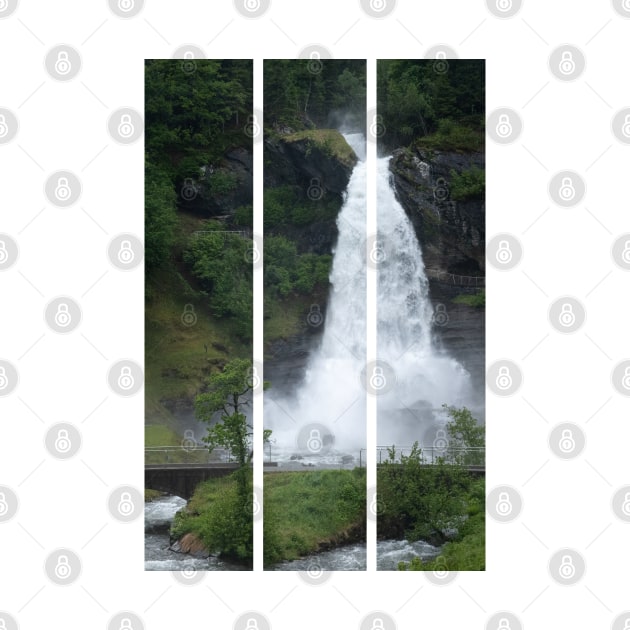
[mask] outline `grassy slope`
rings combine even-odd
[[[331,129],[314,129],[310,130],[300,131],[283,137],[284,141],[290,143],[306,139],[309,140],[326,154],[336,157],[342,163],[350,167],[354,166],[357,160],[356,156],[352,148],[348,144],[343,136],[339,131]]]
[[[264,511],[265,525],[264,552],[266,564],[293,559],[317,551],[323,546],[349,541],[354,530],[360,530],[365,522],[365,469],[348,470],[328,470],[309,472],[266,473],[264,479]]]

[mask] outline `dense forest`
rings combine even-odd
[[[383,152],[418,142],[443,150],[454,149],[480,150],[484,143],[485,100],[485,67],[482,60],[379,60],[377,76],[377,109],[380,127],[379,147]]]
[[[288,127],[294,131],[311,128],[344,128],[361,132],[365,127],[365,95],[366,89],[365,62],[361,60],[313,60],[267,60],[264,66],[264,119],[266,128]]]

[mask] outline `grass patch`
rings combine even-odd
[[[483,131],[477,130],[454,122],[448,119],[444,119],[439,122],[437,131],[432,134],[424,136],[416,140],[416,145],[419,149],[464,152],[480,152],[484,150],[485,144],[485,136]]]
[[[319,149],[326,155],[336,159],[346,166],[353,167],[357,161],[357,157],[354,151],[346,141],[342,134],[336,130],[330,129],[315,129],[300,131],[283,137],[285,142],[290,143],[306,140],[309,142],[309,146],[313,146]]]
[[[485,289],[483,289],[478,292],[474,294],[462,294],[456,297],[452,301],[453,303],[478,308],[485,308]]]
[[[169,427],[162,425],[145,425],[145,447],[168,446],[180,446],[182,438],[174,431]]]
[[[267,473],[264,477],[264,559],[266,567],[284,560],[291,560],[342,543],[364,537],[365,519],[365,468],[356,468],[352,470],[327,470],[308,472]]]
[[[147,302],[145,320],[145,424],[156,424],[174,427],[175,421],[171,413],[164,407],[162,400],[193,399],[203,388],[207,377],[213,370],[219,370],[230,358],[250,356],[251,350],[234,335],[232,322],[211,316],[202,298],[188,297],[183,293],[181,284],[186,282],[173,271],[162,275],[159,295]],[[191,306],[196,318],[194,325],[186,326],[182,318],[186,309],[191,313]]]
[[[164,494],[162,492],[150,489],[145,489],[144,493],[144,497],[145,503],[149,503],[158,498]]]

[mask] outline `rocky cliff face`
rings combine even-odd
[[[357,158],[339,133],[332,130],[317,130],[304,137],[297,134],[281,136],[275,135],[265,139],[264,156],[264,187],[291,186],[300,190],[305,200],[311,195],[328,199],[341,208],[345,191]],[[314,320],[308,316],[312,307],[311,302],[304,302],[300,319],[300,328],[297,333],[288,337],[265,342],[265,379],[270,381],[276,390],[293,391],[302,379],[309,357],[320,341],[324,326],[309,324]],[[281,233],[297,243],[298,251],[322,254],[331,254],[338,236],[336,214],[329,219],[311,222],[303,226],[283,226]],[[321,317],[325,320],[328,292],[324,291],[313,298]],[[342,146],[342,151],[330,150],[336,146]]]
[[[452,173],[460,174],[472,167],[485,168],[484,153],[463,154],[450,152],[397,149],[393,153],[390,165],[397,195],[411,220],[422,247],[425,268],[462,275],[475,276],[482,275],[485,267],[485,204],[483,200],[453,200],[450,193]]]
[[[180,185],[178,205],[181,209],[209,218],[216,217],[229,217],[239,206],[252,206],[253,176],[253,160],[252,153],[243,147],[238,147],[226,151],[219,164],[208,164],[200,166],[199,176],[193,178],[185,179]]]

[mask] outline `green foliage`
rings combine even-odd
[[[317,285],[325,286],[328,282],[332,261],[331,255],[320,255],[309,253],[298,255],[295,243],[283,236],[268,236],[265,241],[264,256],[264,275],[265,287],[273,294],[284,298],[293,292],[305,295],[311,294]]]
[[[444,119],[439,121],[435,132],[417,139],[416,143],[420,148],[427,149],[447,151],[465,151],[474,152],[483,151],[484,145],[484,132],[456,122],[450,119]]]
[[[450,195],[453,200],[474,200],[472,199],[483,200],[485,189],[485,170],[481,169],[476,166],[474,166],[459,173],[453,170],[450,173]]]
[[[234,219],[234,223],[238,226],[243,227],[253,227],[253,207],[250,205],[246,206],[242,206],[238,207],[235,211]]]
[[[253,555],[252,506],[252,490],[251,479],[247,483],[244,496],[240,488],[240,482],[237,476],[233,475],[228,477],[209,480],[199,485],[187,506],[176,514],[171,529],[171,538],[179,538],[188,533],[194,533],[210,553],[219,554],[251,565]]]
[[[458,525],[465,510],[465,500],[472,483],[470,475],[460,466],[448,464],[443,460],[432,466],[423,466],[422,453],[416,441],[410,454],[401,456],[399,461],[395,461],[395,454],[391,453],[392,457],[377,468],[377,478],[380,509],[378,520],[378,537],[398,537],[414,541],[420,539],[439,542],[445,539],[444,529]]]
[[[478,292],[474,294],[463,294],[459,295],[452,300],[453,303],[466,305],[477,308],[485,308],[485,289],[483,289]]]
[[[283,560],[290,560],[317,551],[322,541],[333,545],[364,538],[366,493],[365,484],[365,468],[356,468],[352,470],[327,470],[307,472],[267,473],[264,480],[264,557],[265,567]]]
[[[264,106],[265,126],[269,128],[275,125],[287,126],[295,130],[310,128],[315,124],[320,127],[338,126],[343,123],[341,115],[345,117],[348,123],[358,128],[364,127],[365,117],[365,62],[361,60],[324,60],[266,60],[264,66]]]
[[[232,318],[241,337],[251,340],[252,332],[252,266],[249,258],[253,242],[237,234],[216,230],[222,225],[215,222],[209,222],[203,227],[207,229],[189,238],[187,249],[183,253],[183,260],[190,265],[192,272],[210,299],[210,309],[214,316]]]
[[[314,129],[297,132],[284,137],[284,141],[289,143],[306,141],[308,147],[306,152],[307,158],[312,148],[317,148],[329,158],[333,158],[346,165],[351,167],[355,165],[357,158],[353,150],[348,144],[342,134],[333,129]]]
[[[220,195],[229,193],[235,190],[237,186],[237,178],[235,174],[227,171],[217,170],[210,175],[208,179],[210,186],[212,192]]]
[[[477,449],[485,447],[485,426],[481,424],[473,417],[471,411],[465,407],[460,408],[444,405],[442,406],[451,418],[446,425],[449,445],[449,449],[453,449],[450,456],[450,460],[462,465],[482,465],[485,461],[485,454]],[[457,449],[472,449],[468,452],[457,452]]]
[[[210,451],[218,447],[228,449],[242,467],[249,462],[251,428],[247,423],[243,410],[249,403],[247,398],[248,394],[253,388],[252,378],[253,374],[252,362],[248,359],[234,359],[225,365],[222,371],[211,375],[207,381],[207,391],[197,396],[195,403],[196,418],[209,424],[213,419],[216,412],[221,412],[221,421],[209,427],[207,436],[203,440],[208,444]]]
[[[379,60],[377,70],[378,113],[385,131],[379,140],[386,149],[408,144],[420,137],[425,147],[461,150],[478,150],[483,144],[483,133],[485,104],[484,87],[484,62],[480,60],[449,60],[447,72],[436,72],[434,59],[418,60]]]
[[[420,571],[446,570],[469,571],[480,571],[485,570],[485,521],[483,517],[483,512],[478,512],[468,518],[460,528],[456,540],[447,542],[442,549],[440,555],[436,559],[424,562],[419,557],[413,558],[410,563],[400,562],[398,568],[399,570]]]
[[[170,254],[174,239],[174,231],[177,223],[176,204],[176,194],[166,174],[159,168],[147,162],[145,173],[145,266],[147,275],[164,266],[170,259]]]

